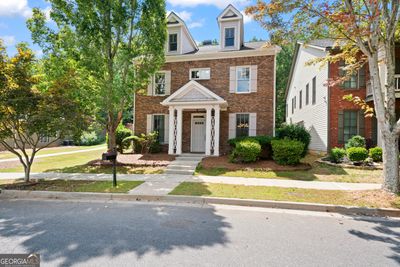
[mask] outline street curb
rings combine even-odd
[[[190,204],[197,204],[201,205],[210,204],[215,204],[241,206],[268,208],[286,209],[308,211],[337,213],[349,215],[380,216],[378,217],[400,217],[400,209],[376,208],[368,208],[348,206],[340,206],[327,204],[323,204],[300,202],[291,202],[281,201],[226,198],[191,196],[185,196],[165,195],[161,196],[149,195],[140,195],[116,193],[92,193],[70,192],[31,191],[23,190],[0,190],[0,199],[51,199],[75,201],[135,201],[158,202]]]

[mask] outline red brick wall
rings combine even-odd
[[[171,94],[189,82],[189,72],[190,68],[211,68],[211,76],[209,80],[199,80],[200,83],[224,99],[228,102],[228,111],[221,111],[220,140],[220,147],[221,153],[226,152],[229,148],[227,144],[228,136],[228,114],[240,112],[253,112],[257,113],[257,135],[273,135],[273,108],[274,95],[273,91],[274,85],[274,56],[259,56],[257,57],[250,57],[210,60],[191,61],[171,63],[166,63],[162,69],[165,70],[171,70]],[[258,79],[257,92],[248,94],[235,94],[229,93],[229,66],[258,65]],[[142,94],[138,94],[136,98],[135,133],[144,133],[146,130],[146,114],[162,113],[167,114],[169,109],[159,104],[167,97],[146,96]],[[183,117],[183,151],[186,152],[190,150],[190,112],[184,112]]]

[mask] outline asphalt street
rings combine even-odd
[[[40,253],[43,266],[400,266],[400,220],[364,217],[351,217],[334,214],[290,211],[255,208],[224,206],[209,206],[169,205],[146,203],[114,202],[110,203],[93,203],[50,201],[0,200],[0,253]]]

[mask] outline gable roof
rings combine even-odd
[[[230,19],[234,18],[243,19],[243,17],[242,13],[231,4],[229,4],[219,15],[217,18],[218,21],[226,19]]]
[[[180,105],[201,104],[218,104],[223,106],[227,106],[227,102],[222,98],[207,88],[196,81],[191,80],[167,98],[160,103],[165,106],[174,105]]]
[[[167,19],[167,27],[172,27],[180,25],[178,24],[182,25],[184,31],[187,35],[192,45],[195,49],[195,50],[199,50],[198,46],[190,32],[185,22],[173,11],[172,11],[168,14]]]

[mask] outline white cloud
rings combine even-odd
[[[218,7],[219,8],[224,8],[230,4],[241,7],[249,3],[249,0],[198,0],[183,0],[185,1],[179,0],[167,0],[170,4],[174,6],[189,7],[194,7],[200,5],[213,5]]]
[[[36,57],[41,58],[43,55],[43,51],[39,49],[40,50],[35,50],[34,53]]]
[[[48,22],[52,19],[50,17],[51,7],[49,6],[44,9],[42,9],[42,12],[44,12],[46,19],[47,23]]]
[[[32,15],[32,11],[30,7],[28,5],[28,1],[26,0],[1,0],[0,3],[0,16],[9,16],[7,17],[16,16],[21,16],[27,18],[31,16]]]
[[[243,16],[243,20],[244,24],[251,22],[253,19],[254,18],[250,15],[246,15],[244,11],[241,11],[241,12]]]
[[[193,22],[188,24],[188,28],[198,28],[203,26],[203,23],[199,21],[195,22]]]
[[[175,12],[183,21],[187,22],[191,21],[192,13],[184,10],[184,11],[179,12]]]
[[[2,39],[4,43],[5,46],[8,47],[15,45],[16,41],[15,36],[7,35],[3,36],[0,36],[0,39]]]

